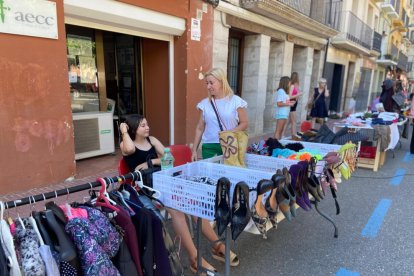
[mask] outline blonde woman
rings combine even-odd
[[[328,110],[326,104],[325,99],[329,97],[329,92],[327,88],[327,82],[325,78],[321,78],[319,81],[319,86],[314,90],[313,101],[313,106],[311,110],[310,115],[312,118],[312,128],[314,128],[315,127],[316,119],[323,122],[326,117],[327,119],[328,115]]]
[[[247,130],[248,126],[247,107],[247,102],[238,96],[234,94],[227,80],[225,72],[219,68],[213,68],[204,75],[207,87],[208,96],[196,105],[199,110],[199,120],[196,128],[193,148],[192,161],[197,160],[197,150],[202,140],[202,155],[203,159],[209,158],[218,155],[223,155],[219,141],[220,124],[217,117],[219,117],[223,130]],[[217,112],[217,116],[214,110],[213,105]]]
[[[286,125],[289,116],[290,108],[297,102],[289,100],[289,94],[291,83],[289,76],[285,76],[280,79],[278,91],[276,93],[276,100],[275,98],[276,105],[276,109],[274,117],[276,120],[276,127],[274,137],[279,140],[282,138],[283,131]]]

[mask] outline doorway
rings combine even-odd
[[[143,114],[142,89],[141,66],[140,51],[141,53],[141,38],[128,35],[109,32],[103,32],[103,36],[105,68],[105,73],[107,97],[116,101],[115,115],[121,118],[127,115],[134,114]]]
[[[143,114],[147,119],[151,127],[151,135],[156,136],[164,145],[169,145],[170,141],[169,110],[169,65],[168,42],[116,33],[110,32],[104,32],[103,36],[104,46],[105,72],[107,91],[107,97],[116,101],[115,115],[117,115],[121,121],[127,116],[133,114]]]
[[[327,63],[326,66],[326,78],[328,82],[328,89],[330,90],[330,94],[329,109],[331,111],[339,112],[340,110],[340,105],[342,98],[342,93],[344,73],[344,66],[340,64],[332,63]]]

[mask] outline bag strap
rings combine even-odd
[[[220,130],[223,131],[223,129],[220,118],[219,117],[218,113],[211,99],[210,102],[217,118]]]
[[[313,104],[315,104],[318,99],[322,94],[321,92],[320,94],[318,90],[318,94],[319,93],[315,99],[314,98]],[[325,92],[326,91],[322,92],[325,93]]]

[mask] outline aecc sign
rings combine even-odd
[[[0,0],[0,32],[14,34],[56,39],[58,38],[57,23],[56,3],[54,2],[42,0]]]

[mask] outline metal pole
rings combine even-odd
[[[225,274],[226,276],[230,276],[230,233],[228,229],[228,227],[226,227],[225,234]]]
[[[202,227],[202,220],[199,216],[197,219],[197,236],[196,240],[197,254],[197,270],[196,275],[200,275],[200,274],[202,271],[202,264],[200,250],[200,246]]]

